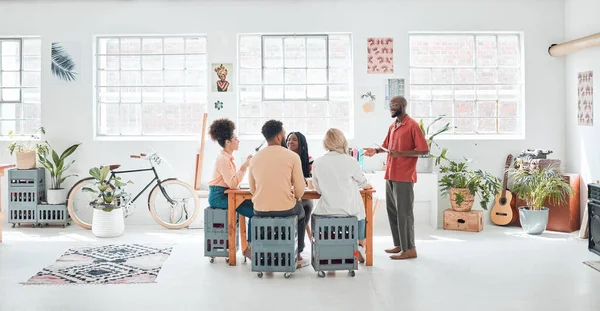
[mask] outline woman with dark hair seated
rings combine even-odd
[[[313,159],[310,155],[309,157],[307,140],[303,134],[299,132],[290,132],[288,135],[286,140],[288,149],[296,153],[300,156],[304,178],[312,178],[312,163]],[[310,218],[313,208],[313,200],[302,200],[301,203],[304,209],[305,213],[305,219],[307,227],[307,231],[310,239]]]
[[[212,140],[215,141],[223,148],[216,160],[212,180],[208,183],[209,189],[208,203],[212,208],[228,209],[228,195],[224,192],[229,189],[236,189],[243,179],[252,156],[250,155],[242,166],[237,171],[232,153],[239,149],[239,141],[234,133],[235,129],[235,125],[230,119],[218,119],[211,124],[209,130],[209,134]],[[251,219],[254,215],[253,203],[249,200],[246,200],[235,210],[241,215],[249,218],[247,234],[248,236],[248,247],[243,252],[244,257],[251,259],[251,250],[250,246],[251,238]]]

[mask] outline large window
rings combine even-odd
[[[297,35],[241,35],[239,39],[239,126],[241,135],[260,135],[261,126],[267,119],[277,119],[282,121],[287,131],[300,131],[306,135],[321,138],[328,128],[335,127],[344,131],[348,137],[353,137],[353,108],[351,35],[345,34]]]
[[[206,38],[200,36],[122,37],[97,37],[96,62],[97,66],[96,85],[97,136],[183,136],[196,135],[201,132],[202,122],[202,115],[206,108],[207,96]]]
[[[446,34],[442,33],[428,34],[415,33],[410,35],[410,97],[409,112],[413,118],[422,119],[427,124],[440,115],[447,116],[436,125],[439,127],[448,122],[457,128],[447,134],[463,137],[488,135],[501,136],[520,136],[524,134],[523,94],[524,86],[521,38],[519,34],[510,33],[488,34]]]
[[[0,136],[6,136],[11,131],[17,136],[28,136],[34,133],[36,129],[40,127],[40,113],[41,107],[40,100],[41,72],[41,42],[39,38],[0,38]]]

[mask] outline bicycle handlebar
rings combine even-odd
[[[143,158],[147,156],[147,154],[141,153],[139,154],[141,155],[133,155],[129,156],[132,158],[136,158],[140,159],[138,158]]]

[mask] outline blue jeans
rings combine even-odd
[[[224,187],[218,186],[210,186],[209,189],[208,201],[209,205],[213,208],[228,209],[228,195],[224,192],[229,189]],[[253,203],[249,200],[245,200],[236,210],[236,212],[243,216],[248,218],[247,240],[250,244],[251,240],[251,220],[254,215]]]
[[[358,221],[358,240],[362,240],[366,238],[366,220],[364,219]]]

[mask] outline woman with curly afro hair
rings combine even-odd
[[[239,149],[239,141],[235,134],[235,125],[230,119],[217,119],[210,125],[209,134],[212,140],[216,142],[223,148],[216,160],[212,180],[208,183],[209,187],[209,191],[208,202],[212,208],[228,209],[228,195],[224,192],[229,189],[236,189],[242,181],[248,167],[251,155],[247,158],[243,165],[237,170],[232,153]],[[250,246],[251,238],[251,219],[254,215],[254,210],[252,200],[245,200],[236,210],[239,214],[249,218],[247,234],[248,236],[248,248],[243,251],[244,256],[251,259],[251,250]]]

